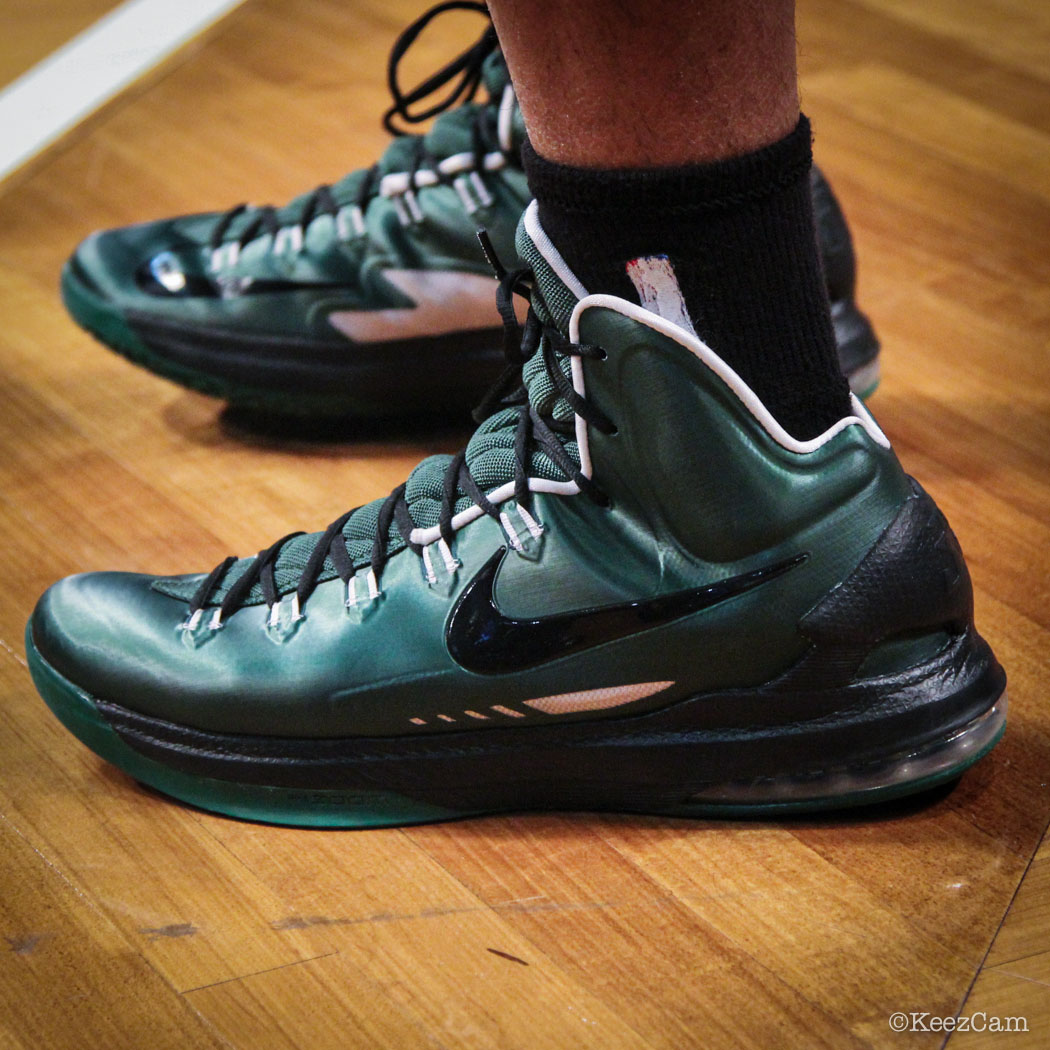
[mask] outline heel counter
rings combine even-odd
[[[813,644],[813,659],[803,661],[811,673],[820,668],[821,678],[830,673],[843,680],[854,677],[880,647],[895,650],[899,659],[906,659],[911,639],[916,653],[921,653],[939,637],[946,642],[973,630],[973,588],[959,543],[939,508],[915,480],[910,478],[911,492],[896,515],[854,570],[801,619],[798,629]]]
[[[833,303],[850,299],[854,296],[856,284],[856,262],[852,239],[843,211],[828,182],[819,169],[814,166],[811,170],[811,188],[817,237],[829,298]]]

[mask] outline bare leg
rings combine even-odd
[[[638,276],[659,271],[664,287],[674,282],[667,314],[679,317],[746,380],[790,433],[808,438],[824,431],[849,411],[848,388],[840,373],[814,228],[809,181],[811,158],[809,124],[799,113],[793,0],[535,0],[492,0],[490,7],[521,103],[530,139],[522,154],[541,222],[586,289],[639,301]]]
[[[490,8],[519,97],[534,148],[547,159],[580,167],[637,168],[695,164],[741,154],[780,140],[794,128],[799,118],[793,0],[529,0],[491,0]]]

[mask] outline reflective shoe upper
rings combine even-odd
[[[334,329],[352,342],[379,342],[491,325],[491,275],[477,246],[476,228],[483,225],[504,252],[512,247],[515,226],[529,195],[517,159],[524,130],[501,56],[493,53],[486,61],[483,81],[491,97],[484,103],[468,102],[441,116],[426,135],[397,137],[372,169],[354,171],[332,185],[319,187],[280,208],[240,206],[225,213],[177,219],[95,235],[91,263],[112,268],[110,294],[125,290],[131,265],[137,290],[149,297],[148,309],[176,319],[184,309],[199,322],[236,323],[239,304],[259,331],[325,337]],[[459,271],[485,279],[486,316],[469,318],[457,327],[384,315],[386,311],[418,305],[426,285],[421,275]],[[273,311],[281,293],[310,292],[313,299],[341,300],[342,312],[320,309]],[[434,286],[427,301],[439,304],[456,290],[451,276]],[[354,315],[365,312],[379,314],[371,323]],[[85,248],[76,257],[85,264]]]
[[[34,642],[50,665],[94,695],[195,728],[304,736],[447,731],[465,721],[542,720],[543,712],[527,703],[585,682],[588,690],[662,686],[629,702],[631,711],[666,704],[701,691],[764,681],[786,670],[807,646],[797,627],[804,614],[852,570],[909,497],[911,488],[881,432],[862,407],[819,438],[801,443],[786,434],[742,382],[699,340],[640,307],[606,296],[585,297],[543,234],[533,208],[524,219],[521,251],[536,272],[540,293],[526,334],[524,388],[508,391],[459,457],[429,457],[390,497],[359,508],[322,534],[291,537],[251,559],[229,560],[210,575],[158,580],[117,574],[72,578],[48,592],[34,618]],[[624,629],[556,622],[551,618],[713,587],[702,618],[675,604],[667,615],[652,607]],[[496,627],[480,623],[491,599],[499,613]]]
[[[478,83],[489,97],[484,101],[466,101],[440,116],[426,134],[398,136],[375,165],[300,196],[282,208],[240,206],[226,212],[180,217],[95,233],[80,245],[62,273],[63,296],[75,320],[109,345],[162,375],[236,402],[297,414],[409,412],[436,392],[446,396],[450,413],[475,403],[499,365],[499,332],[492,313],[493,278],[476,240],[482,226],[505,257],[512,256],[515,227],[529,195],[518,157],[524,129],[503,60],[488,42],[488,56],[476,53]],[[418,377],[416,387],[403,383],[406,371]]]
[[[302,195],[282,208],[239,206],[228,211],[168,219],[93,234],[79,246],[63,272],[63,295],[74,318],[108,345],[164,376],[238,403],[297,415],[413,413],[436,395],[452,412],[476,403],[499,369],[499,334],[493,322],[491,274],[477,245],[477,230],[484,227],[501,258],[513,258],[514,231],[529,196],[519,157],[525,130],[502,57],[490,30],[449,69],[461,69],[465,88],[425,112],[468,98],[439,116],[427,134],[396,137],[377,164]],[[813,187],[843,366],[868,392],[877,379],[877,341],[853,299],[853,256],[848,229],[827,183],[818,172]],[[406,30],[392,54],[392,69],[430,13]],[[401,95],[393,109],[414,118]],[[482,102],[469,97],[481,86],[488,97]]]

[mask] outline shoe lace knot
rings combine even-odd
[[[410,191],[418,185],[417,175],[424,167],[433,172],[440,184],[454,181],[428,149],[425,138],[402,125],[418,125],[454,107],[475,99],[483,78],[485,60],[500,46],[485,5],[474,0],[447,0],[436,5],[405,28],[394,43],[388,61],[387,81],[393,102],[382,118],[383,127],[396,137],[413,139],[406,185]],[[301,246],[308,226],[321,215],[331,216],[344,239],[365,234],[364,211],[372,198],[380,194],[381,168],[379,163],[350,176],[357,185],[349,201],[341,203],[332,184],[322,184],[303,196],[291,214],[292,206],[238,204],[220,215],[210,233],[208,245],[215,271],[236,263],[241,250],[257,238],[269,235],[277,246],[283,229],[291,230],[293,242]],[[478,40],[447,64],[410,89],[403,89],[398,73],[401,62],[425,28],[439,15],[458,9],[484,15],[488,23]],[[500,133],[500,117],[493,106],[478,106],[471,117],[472,171],[483,171],[487,154],[500,153],[504,163],[518,163],[508,135]],[[454,81],[448,91],[431,104],[418,107]]]
[[[471,0],[447,0],[434,6],[413,22],[401,33],[392,48],[388,62],[387,82],[393,102],[382,118],[383,127],[393,135],[402,135],[410,133],[398,125],[395,118],[399,118],[407,124],[419,124],[457,105],[474,99],[482,79],[484,61],[499,45],[485,4]],[[398,68],[404,57],[426,27],[439,15],[454,10],[470,11],[483,15],[488,23],[479,39],[453,60],[409,90],[403,90],[398,77]],[[413,113],[412,107],[429,98],[457,77],[456,81],[445,95],[427,107]]]

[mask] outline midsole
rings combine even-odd
[[[483,387],[500,370],[502,330],[492,328],[366,345],[336,344],[291,336],[283,337],[233,333],[222,330],[160,322],[132,314],[127,319],[133,331],[151,351],[172,363],[249,389],[312,392],[338,397],[340,384],[355,397],[404,395],[406,385],[411,386],[416,375],[421,386],[433,395],[434,389],[466,382]],[[482,381],[475,376],[479,368],[492,374]]]
[[[918,747],[904,750],[877,760],[822,769],[812,773],[729,781],[710,785],[689,797],[692,804],[739,806],[778,804],[785,805],[833,796],[860,796],[867,792],[881,791],[921,780],[939,780],[970,764],[992,747],[1002,734],[1006,722],[1007,696],[1005,691],[993,706],[965,726]]]
[[[1005,689],[1005,675],[978,636],[966,634],[918,669],[837,689],[834,707],[827,696],[813,696],[814,719],[701,728],[703,709],[757,698],[775,711],[780,700],[799,710],[807,699],[797,692],[789,696],[775,686],[698,696],[654,712],[630,717],[534,727],[487,729],[418,737],[293,739],[206,732],[146,716],[109,701],[94,700],[97,709],[127,746],[147,757],[188,774],[235,782],[303,789],[389,789],[455,808],[472,808],[486,792],[513,790],[514,785],[534,783],[539,769],[549,781],[597,787],[617,783],[645,790],[701,793],[708,784],[761,777],[810,776],[911,751],[958,731],[989,710]]]

